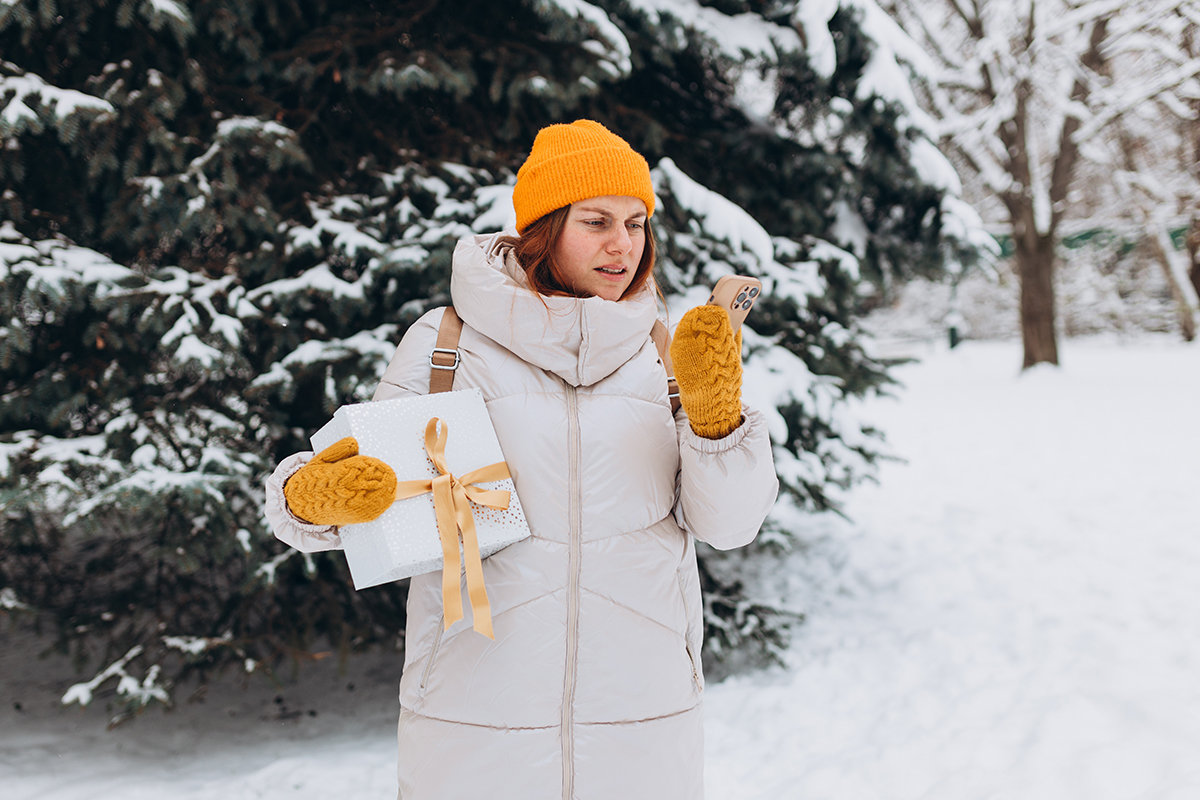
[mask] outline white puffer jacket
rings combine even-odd
[[[723,440],[706,440],[693,434],[682,409],[673,420],[666,394],[666,376],[649,333],[657,315],[653,292],[617,303],[595,298],[545,298],[546,306],[526,288],[523,272],[494,236],[476,236],[461,241],[454,256],[451,296],[464,325],[455,388],[480,387],[533,535],[484,561],[484,574],[494,618],[495,642],[473,632],[469,603],[464,601],[466,617],[443,633],[440,573],[411,579],[404,672],[400,683],[399,794],[403,800],[453,800],[485,794],[490,800],[690,800],[703,797],[703,738],[701,708],[702,602],[692,536],[725,550],[751,542],[776,498],[778,487],[764,417],[746,407],[744,424]],[[377,400],[428,392],[430,355],[443,311],[427,313],[408,330],[375,396]],[[280,540],[307,551],[339,547],[336,529],[302,524],[285,507],[281,485],[312,456],[306,452],[285,460],[268,483],[268,515]]]

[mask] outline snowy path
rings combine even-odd
[[[1067,342],[1062,370],[1038,370],[1017,378],[1018,345],[970,342],[954,352],[930,351],[923,362],[897,371],[906,386],[899,401],[875,401],[862,412],[881,426],[905,462],[885,465],[879,485],[858,489],[847,509],[854,523],[814,519],[808,575],[819,576],[825,599],[796,638],[789,670],[731,680],[708,691],[708,797],[712,800],[1008,800],[1192,800],[1200,796],[1200,445],[1200,349],[1157,340],[1130,345]],[[313,669],[301,684],[273,693],[217,689],[205,704],[147,717],[128,728],[105,734],[101,712],[61,712],[33,689],[61,684],[63,677],[30,671],[25,660],[0,650],[4,695],[0,721],[0,788],[12,799],[265,798],[394,798],[394,666],[386,658],[360,664],[349,678]]]
[[[880,485],[859,490],[848,509],[856,524],[843,528],[847,596],[808,626],[792,653],[793,672],[771,685],[753,678],[723,685],[710,695],[709,786],[711,798],[1056,799],[1200,798],[1200,521],[1200,350],[1171,344],[1129,346],[1067,343],[1062,371],[1038,369],[1017,379],[1018,346],[972,343],[897,372],[907,387],[900,403],[874,403],[869,411],[909,463],[885,466]]]

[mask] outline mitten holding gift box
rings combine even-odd
[[[710,439],[720,439],[732,433],[743,421],[741,402],[742,368],[741,357],[741,331],[734,335],[726,310],[714,305],[704,305],[688,310],[678,324],[670,350],[682,405],[688,417],[692,430],[699,436]]]
[[[288,508],[296,517],[313,524],[339,526],[367,522],[377,518],[389,508],[395,499],[397,480],[394,471],[379,459],[358,455],[358,443],[353,437],[346,437],[323,450],[289,479],[284,487]]]

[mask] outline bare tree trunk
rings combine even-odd
[[[1194,314],[1189,302],[1182,288],[1173,271],[1169,256],[1163,241],[1165,234],[1162,230],[1152,230],[1148,231],[1147,239],[1149,240],[1155,258],[1161,266],[1178,312],[1181,332],[1185,341],[1190,342],[1194,340],[1196,333]],[[1194,272],[1195,265],[1193,261],[1192,267]]]
[[[1190,283],[1192,284],[1198,297],[1200,297],[1200,261],[1193,259],[1189,267],[1188,275]]]
[[[1023,369],[1045,362],[1058,365],[1058,357],[1055,325],[1054,258],[1054,243],[1060,213],[1052,213],[1050,231],[1044,234],[1038,232],[1034,204],[1027,132],[1027,104],[1032,89],[1027,80],[1017,86],[1015,113],[1011,122],[1000,129],[1010,156],[1008,170],[1017,189],[1002,196],[1011,220],[1017,270],[1020,283],[1020,318],[1024,351]],[[1057,161],[1055,180],[1063,180],[1057,168]]]
[[[1197,297],[1200,298],[1200,215],[1194,214],[1191,219],[1190,227],[1185,240],[1187,253],[1189,257],[1188,278],[1195,290]]]
[[[1031,157],[1027,136],[1029,104],[1033,84],[1026,78],[1017,85],[1015,111],[1011,123],[1001,127],[1000,135],[1009,154],[1008,172],[1019,189],[1003,197],[1012,221],[1018,271],[1021,280],[1020,305],[1024,358],[1023,369],[1039,363],[1059,364],[1055,324],[1055,292],[1054,287],[1055,243],[1060,225],[1065,214],[1079,148],[1073,137],[1081,125],[1080,117],[1069,114],[1063,119],[1057,152],[1053,159],[1048,189],[1049,219],[1045,231],[1038,230],[1033,197]],[[1108,16],[1094,21],[1089,39],[1089,49],[1082,55],[1081,64],[1094,73],[1104,69],[1103,46],[1107,36]],[[1085,105],[1089,95],[1089,84],[1081,75],[1074,83],[1070,100]],[[1034,16],[1031,12],[1027,22],[1025,48],[1034,45]]]
[[[1200,296],[1200,204],[1193,199],[1193,207],[1189,230],[1185,239],[1186,248],[1189,258],[1188,277],[1195,290],[1198,299]],[[1189,103],[1193,112],[1193,118],[1190,122],[1191,168],[1194,177],[1200,177],[1200,98],[1193,97]],[[1190,59],[1196,57],[1198,27],[1195,22],[1189,20],[1184,29],[1182,40],[1183,48]],[[1176,13],[1183,17],[1183,13],[1177,9]]]
[[[1020,282],[1020,313],[1024,352],[1023,369],[1039,363],[1058,364],[1055,309],[1056,305],[1054,285],[1054,246],[1052,237],[1039,235],[1031,231],[1025,236],[1014,236],[1016,261]]]

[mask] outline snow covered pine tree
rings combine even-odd
[[[169,696],[171,681],[230,667],[258,672],[324,638],[344,654],[396,638],[403,627],[404,583],[354,593],[340,556],[305,557],[283,548],[265,531],[258,488],[279,455],[296,451],[339,404],[367,399],[404,329],[426,309],[446,302],[449,256],[458,236],[500,228],[510,220],[513,171],[540,126],[577,117],[600,119],[650,158],[663,204],[654,221],[663,246],[661,279],[674,320],[731,269],[760,276],[768,291],[749,322],[746,393],[768,410],[786,494],[755,549],[731,557],[704,552],[709,667],[718,673],[772,659],[799,614],[756,592],[747,570],[791,547],[807,512],[836,508],[838,492],[870,473],[879,439],[844,413],[845,400],[886,384],[886,365],[864,354],[853,315],[869,287],[940,270],[953,173],[930,142],[894,58],[912,45],[870,0],[830,3],[485,1],[450,3],[295,0],[79,0],[61,8],[35,0],[0,3],[0,272],[0,505],[4,521],[0,576],[5,610],[54,621],[58,647],[97,672],[63,699],[84,703],[115,677],[119,720]]]

